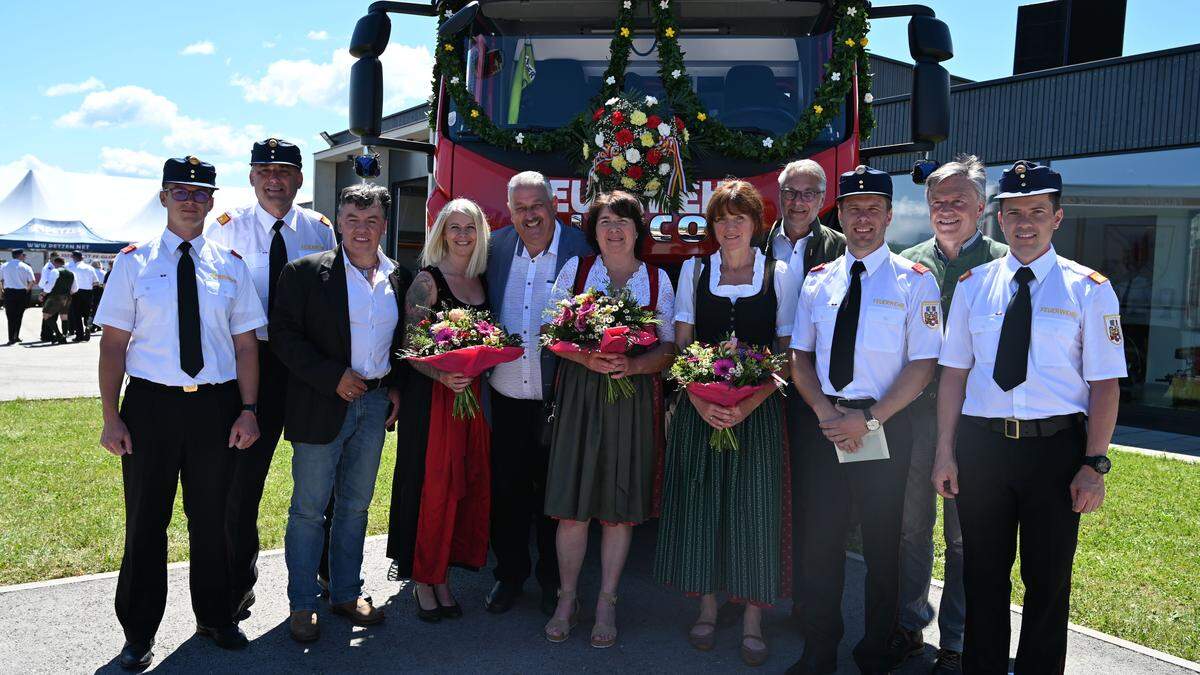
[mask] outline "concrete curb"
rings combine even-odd
[[[1168,451],[1156,450],[1124,445],[1112,444],[1111,447],[1118,450],[1147,456],[1158,457],[1180,461],[1185,463],[1200,464],[1200,456],[1191,455]]]

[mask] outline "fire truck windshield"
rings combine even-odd
[[[830,33],[796,38],[713,35],[685,36],[679,41],[687,60],[687,76],[711,116],[734,128],[778,135],[790,131],[811,102],[832,49]],[[608,65],[610,36],[482,36],[465,39],[468,87],[495,124],[508,129],[548,129],[561,127],[590,105]],[[625,91],[653,96],[669,111],[669,103],[658,73],[658,55],[653,37],[635,39],[625,78]],[[846,128],[844,113],[817,136],[816,145],[831,145],[843,140]],[[452,109],[445,128],[453,140],[474,140],[463,121]]]

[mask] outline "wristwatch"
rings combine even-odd
[[[881,429],[881,422],[877,420],[869,408],[865,408],[863,412],[867,429],[872,432]]]
[[[253,403],[248,404],[242,404],[242,411],[247,411],[256,414],[257,412],[257,404]]]
[[[1083,461],[1083,464],[1090,467],[1100,475],[1107,474],[1111,469],[1112,465],[1110,459],[1105,455],[1097,455],[1095,456],[1086,456]]]

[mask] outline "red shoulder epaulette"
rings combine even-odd
[[[230,250],[231,254],[237,258],[241,260],[244,258],[235,250],[231,249]]]
[[[918,262],[914,262],[911,269],[919,274],[924,274],[929,272],[929,268]]]
[[[222,226],[226,225],[231,219],[228,213],[224,213],[216,218],[217,222]]]
[[[822,271],[826,267],[826,263],[822,263],[812,267],[809,271],[809,273]]]
[[[967,279],[972,276],[972,270],[969,269],[961,275],[958,279],[959,282],[965,281]]]
[[[1097,284],[1102,284],[1108,281],[1108,278],[1098,272],[1094,271],[1088,276],[1092,281]]]
[[[121,249],[120,253],[129,253],[137,249],[136,245],[131,244]]]
[[[332,227],[332,223],[330,221],[326,216],[322,215],[321,215],[320,219],[322,223],[329,227]]]

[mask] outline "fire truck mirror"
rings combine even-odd
[[[381,132],[381,125],[383,101],[383,80],[381,63],[375,56],[369,56],[360,59],[351,67],[350,88],[349,129],[355,135],[361,137],[378,137]]]
[[[948,26],[940,20],[929,16],[915,16],[910,19],[908,30],[910,53],[913,59],[919,62],[925,61],[940,62],[953,58],[953,49],[951,36]]]
[[[455,36],[469,26],[474,20],[479,10],[479,2],[474,0],[463,7],[442,23],[438,30],[438,35],[439,39],[444,39]]]
[[[384,12],[371,12],[359,19],[353,32],[349,50],[352,56],[359,58],[371,56],[376,57],[380,56],[385,50],[390,38],[391,23],[389,18]]]
[[[930,62],[917,62],[913,74],[913,88],[911,104],[911,127],[912,139],[917,142],[939,143],[948,137],[950,122],[950,81],[948,71],[939,64]]]

